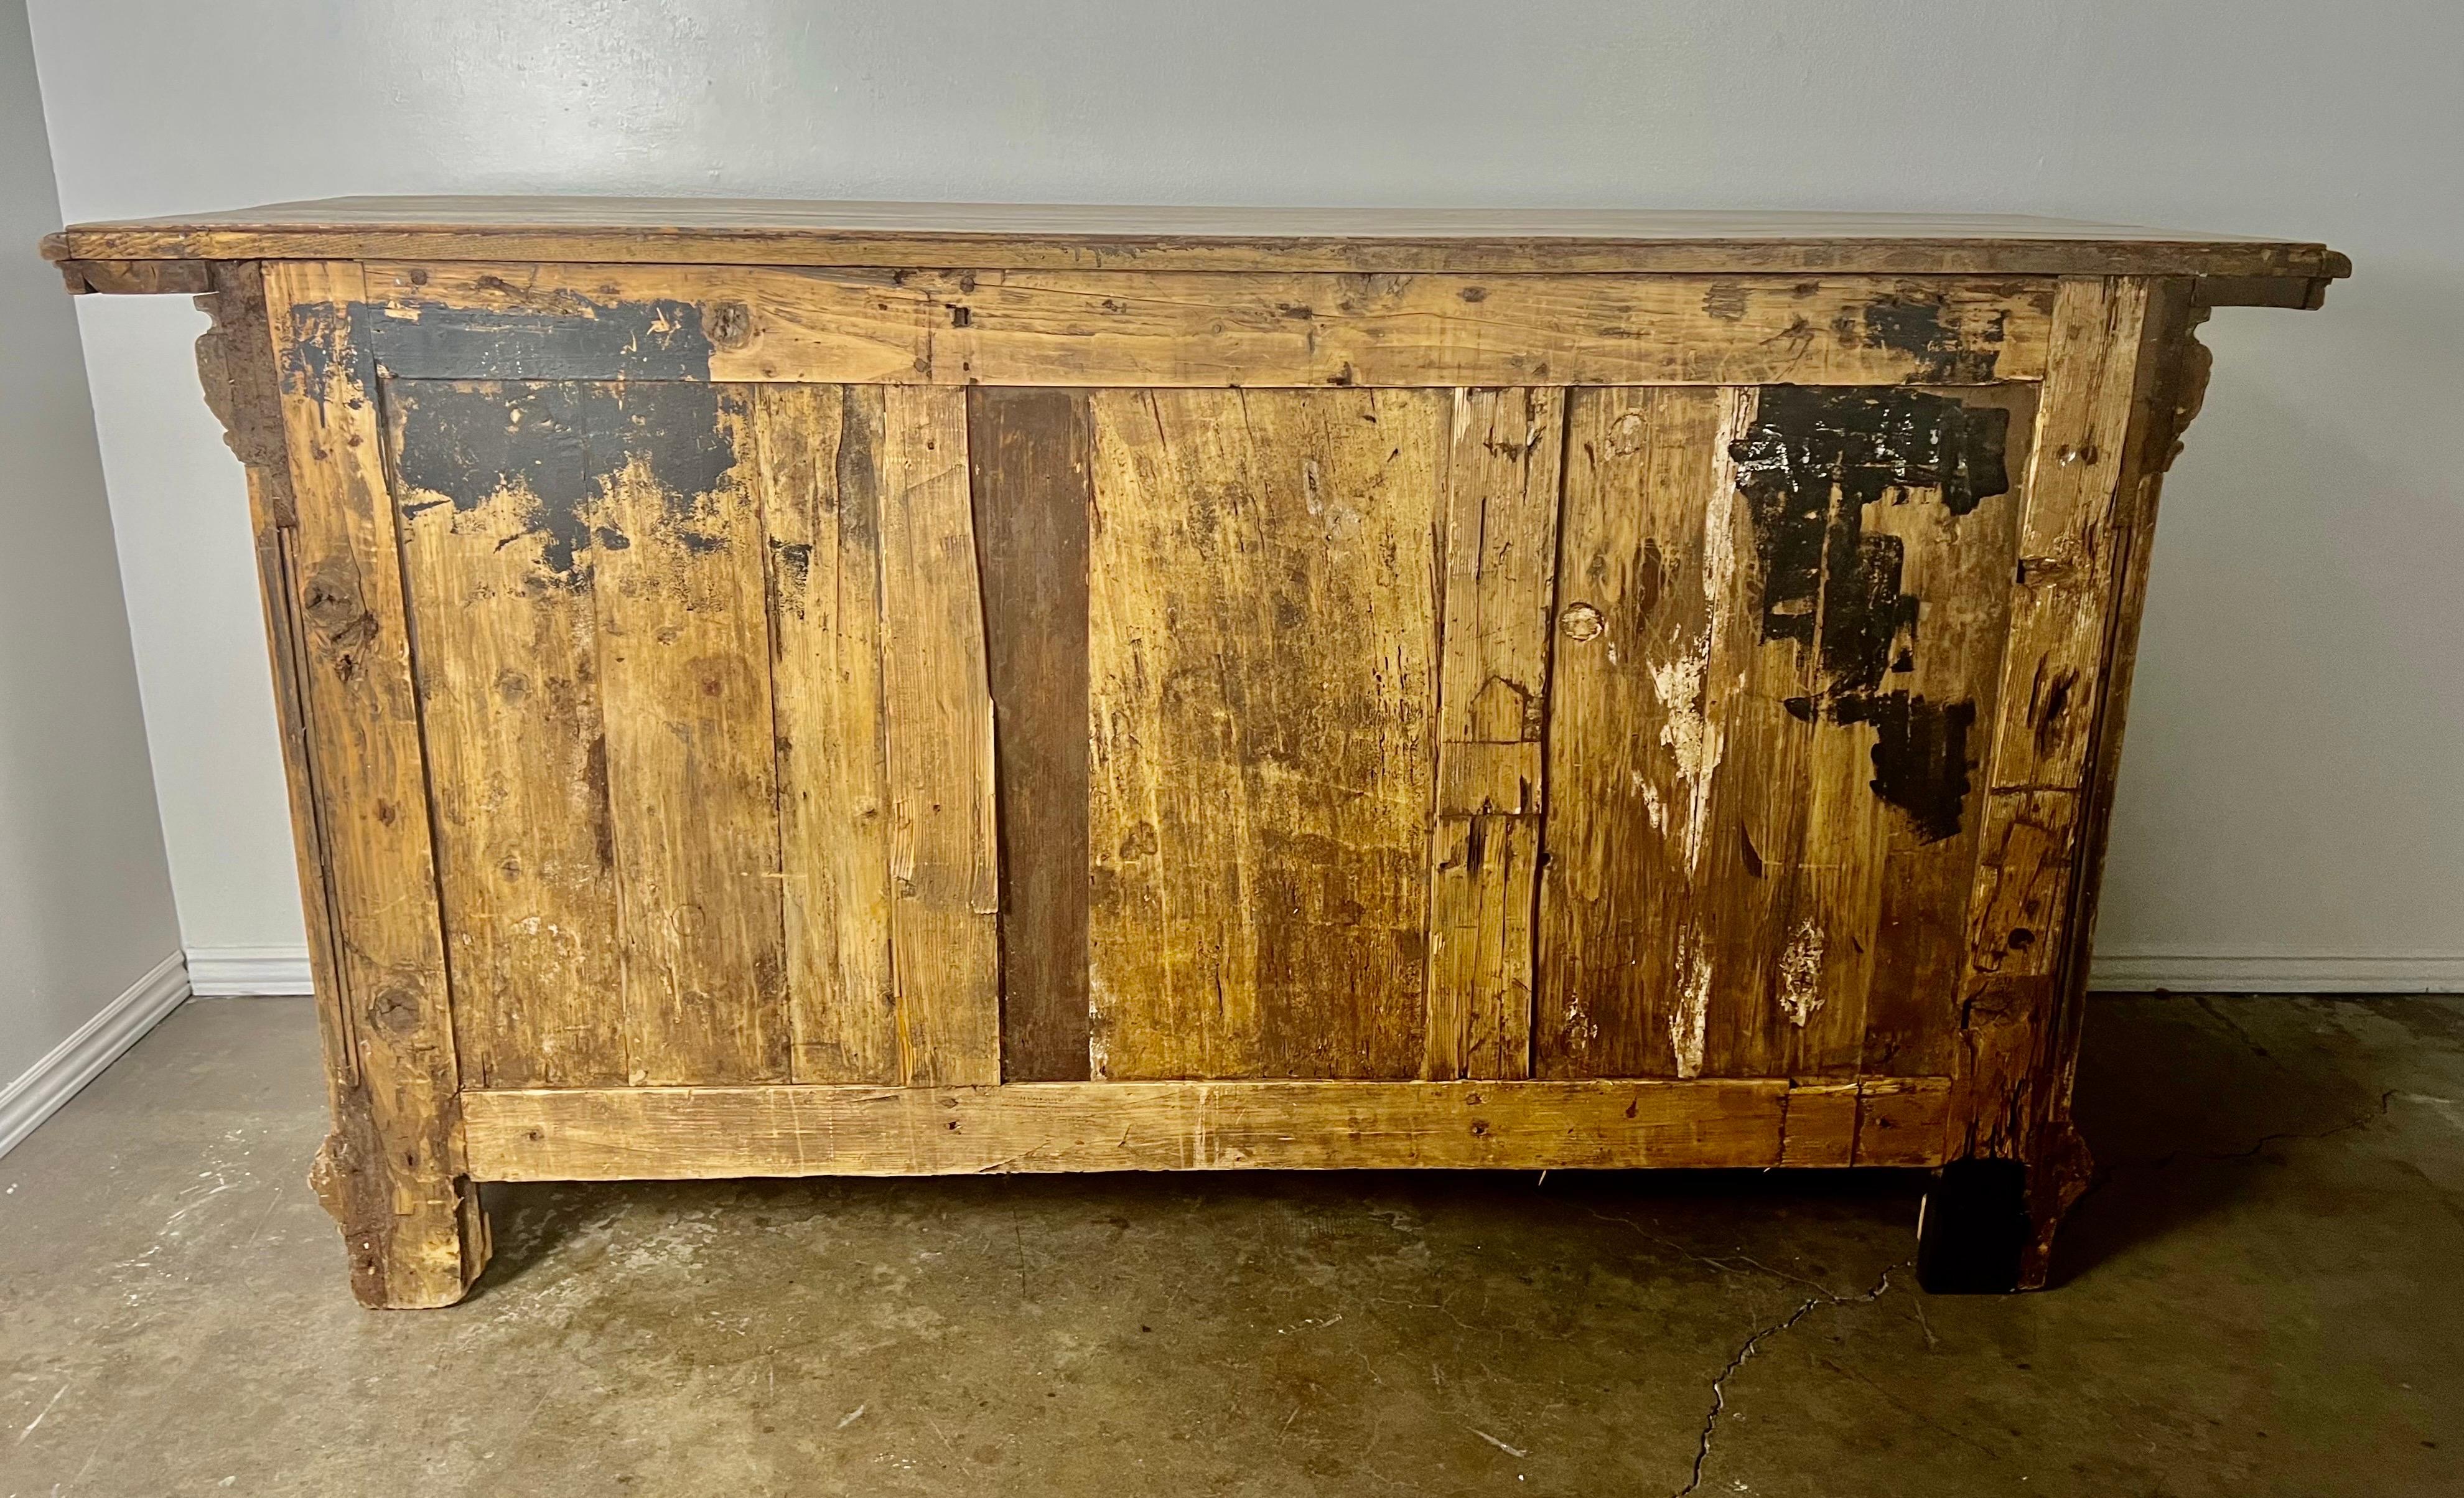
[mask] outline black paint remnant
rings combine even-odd
[[[391,375],[411,379],[606,380],[708,381],[713,344],[699,306],[672,299],[600,302],[570,292],[559,292],[519,306],[479,309],[411,300],[371,310],[363,321],[378,363]]]
[[[1836,723],[1871,723],[1878,732],[1872,758],[1876,772],[1872,786],[1885,802],[1908,813],[1923,842],[1940,841],[1958,835],[1970,782],[1969,732],[1977,716],[1974,700],[1936,703],[1903,692],[1835,699],[1830,712]]]
[[[283,349],[283,370],[286,387],[311,402],[322,405],[327,396],[334,365],[352,359],[351,319],[333,302],[297,303],[290,308],[292,340]]]
[[[526,524],[548,539],[542,562],[548,572],[567,582],[575,579],[577,555],[595,544],[615,551],[632,543],[594,512],[611,481],[638,459],[662,493],[676,540],[693,551],[714,550],[726,543],[694,526],[699,498],[718,489],[737,461],[732,437],[721,424],[718,387],[703,383],[394,382],[387,386],[387,398],[402,413],[397,469],[405,488],[444,496],[459,511],[473,510],[506,488],[519,488],[532,501]]]
[[[1942,384],[1979,384],[1992,382],[2005,335],[2005,315],[1997,311],[1981,335],[1982,347],[1970,346],[1956,326],[1946,326],[1943,302],[1925,293],[1903,290],[1864,304],[1859,313],[1863,343],[1907,354],[1917,361],[1915,375],[1919,381]],[[1855,341],[1846,336],[1856,330],[1842,328],[1843,341]]]
[[[1969,787],[1968,729],[1976,715],[1973,701],[1940,704],[1882,688],[1887,674],[1913,671],[1920,606],[1903,587],[1904,545],[1899,537],[1864,533],[1867,505],[1910,502],[1914,491],[1932,491],[1950,516],[1965,516],[2010,487],[2005,458],[2009,413],[1921,390],[1772,386],[1762,390],[1754,422],[1729,450],[1753,525],[1762,640],[1793,640],[1814,651],[1816,691],[1783,704],[1799,720],[1875,726],[1876,792],[1909,814],[1927,842],[1956,835]]]

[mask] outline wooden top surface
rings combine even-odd
[[[43,242],[53,260],[429,259],[1031,269],[1543,272],[1547,271],[2046,275],[2155,275],[2317,279],[2349,275],[2349,261],[2320,244],[2025,216],[1669,211],[1642,209],[1237,208],[464,196],[337,198],[157,219],[76,225]]]

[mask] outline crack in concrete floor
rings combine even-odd
[[[1889,1290],[1892,1274],[1912,1267],[1912,1259],[1884,1269],[1873,1289],[1859,1295],[1842,1296],[1826,1293],[1806,1300],[1786,1318],[1762,1329],[1750,1335],[1710,1385],[1710,1405],[1702,1427],[1688,1480],[1671,1494],[1671,1498],[1687,1498],[1700,1487],[1710,1457],[1719,1421],[1725,1410],[1727,1385],[1760,1350],[1764,1342],[1786,1333],[1817,1309],[1846,1305],[1870,1305]]]

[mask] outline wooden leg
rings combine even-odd
[[[1919,1210],[1917,1269],[1919,1283],[1927,1292],[1942,1294],[2004,1294],[2019,1289],[2035,1229],[2029,1211],[2028,1168],[2014,1160],[1973,1158],[1949,1162],[1937,1171]]]
[[[340,1227],[349,1259],[352,1289],[362,1304],[376,1309],[431,1309],[460,1300],[486,1266],[491,1250],[489,1228],[475,1182],[436,1171],[415,1177],[397,1167],[364,1117],[340,1117],[318,1154],[309,1181]]]
[[[2054,1239],[2063,1217],[2084,1191],[2092,1172],[2092,1157],[2065,1118],[2041,1131],[2038,1156],[2030,1160],[1975,1157],[1949,1162],[1937,1171],[1919,1212],[1917,1273],[1921,1286],[1930,1293],[2000,1293],[2042,1289],[2047,1283]]]

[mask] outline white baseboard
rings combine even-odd
[[[309,995],[314,992],[308,950],[303,946],[190,946],[186,953],[191,992],[201,997]]]
[[[191,994],[182,954],[175,953],[166,958],[24,1073],[0,1089],[0,1156],[12,1149]]]
[[[2098,991],[2136,992],[2371,994],[2389,993],[2464,993],[2464,953],[2387,955],[2314,954],[2227,955],[2211,953],[2099,952],[2091,962],[2090,987]]]

